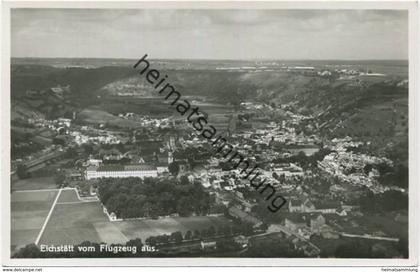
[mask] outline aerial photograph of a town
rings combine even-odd
[[[409,186],[408,107],[409,103],[408,10],[163,9],[120,9],[16,8],[11,11],[10,112],[10,258],[164,258],[168,257],[245,258],[328,258],[409,259]]]

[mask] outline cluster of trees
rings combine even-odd
[[[391,186],[393,185],[405,188],[408,188],[408,176],[409,174],[408,170],[408,166],[404,164],[399,163],[392,167],[388,166],[383,166],[378,168],[378,170],[380,175],[379,179],[378,179],[381,184]]]
[[[17,167],[16,172],[17,176],[21,179],[25,179],[31,177],[30,173],[28,171],[27,167],[23,164],[18,164]]]
[[[408,210],[408,195],[398,191],[390,190],[380,194],[375,194],[370,191],[366,192],[365,194],[360,197],[359,202],[360,207],[362,211],[367,212],[374,212],[391,211],[404,210]]]
[[[179,164],[179,163],[175,161],[173,162],[168,165],[168,169],[170,173],[174,176],[177,176],[179,172],[180,169]]]
[[[11,157],[12,159],[16,159],[21,158],[30,154],[38,151],[42,149],[43,147],[42,145],[36,142],[32,141],[35,135],[32,133],[27,132],[25,133],[20,133],[12,129],[11,132]]]
[[[98,190],[101,201],[107,208],[110,213],[113,212],[120,218],[154,217],[175,214],[179,214],[180,216],[205,215],[209,213],[211,205],[214,203],[214,199],[204,189],[200,183],[181,183],[169,180],[159,180],[155,178],[146,178],[143,180],[139,178],[134,178],[118,179],[108,178],[100,181]]]
[[[229,239],[224,239],[216,241],[216,247],[218,252],[224,252],[237,251],[237,250],[241,249],[241,245],[235,242],[236,241],[232,238],[227,238]]]
[[[52,140],[52,144],[57,145],[65,146],[66,142],[64,137],[54,137]]]
[[[263,242],[257,241],[251,242],[249,245],[248,250],[244,252],[241,256],[244,257],[270,257],[277,258],[281,257],[288,258],[303,258],[307,256],[300,250],[295,249],[293,244],[286,240],[270,239],[272,240],[264,240]]]
[[[356,241],[351,241],[340,245],[336,248],[334,256],[337,258],[370,258],[372,257],[372,253],[370,245],[368,243],[358,240],[354,240]]]
[[[249,224],[236,222],[235,224],[222,226],[217,228],[212,225],[207,228],[199,230],[189,230],[183,235],[181,231],[174,232],[169,235],[163,234],[164,235],[154,236],[148,237],[145,241],[147,245],[156,246],[156,245],[174,243],[179,243],[183,241],[189,241],[194,240],[205,239],[215,237],[229,237],[242,234],[245,235],[250,235],[254,233],[252,226]]]
[[[178,232],[174,232],[169,235],[163,234],[164,235],[152,236],[148,237],[145,242],[149,245],[154,246],[159,244],[178,243],[182,242],[185,239],[180,231],[176,231]]]
[[[56,184],[58,187],[65,186],[69,183],[66,182],[66,177],[64,173],[62,172],[57,172],[54,176],[54,180]]]
[[[406,238],[401,238],[398,243],[389,244],[384,242],[380,243],[367,240],[351,240],[344,243],[338,246],[335,250],[334,257],[339,258],[389,258],[394,257],[400,255],[405,258],[408,258],[408,242]],[[357,248],[357,250],[353,249]]]

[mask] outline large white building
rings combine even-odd
[[[135,165],[102,165],[98,167],[94,167],[94,166],[87,168],[86,173],[86,179],[91,180],[89,179],[104,178],[117,178],[138,177],[142,178],[147,177],[158,177],[158,172],[155,166],[140,164]]]

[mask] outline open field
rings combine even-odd
[[[386,234],[387,236],[399,238],[407,238],[408,236],[408,223],[406,223],[396,222],[394,219],[395,215],[388,213],[390,214],[385,214],[381,216],[369,216],[368,218],[364,218],[363,224],[364,223],[369,228],[374,229],[378,229],[383,230]]]
[[[99,222],[107,222],[108,220],[103,212],[99,202],[78,202],[80,203],[68,204],[57,203],[45,230],[40,240],[40,244],[52,244],[56,245],[65,244],[77,244],[84,241],[101,242],[99,235],[94,227],[94,223]]]
[[[180,231],[184,234],[188,231],[207,229],[213,225],[216,229],[230,224],[229,220],[223,217],[198,216],[196,217],[178,217],[164,218],[155,220],[151,219],[135,220],[119,222],[110,222],[107,217],[103,212],[100,202],[85,202],[78,200],[75,190],[69,189],[62,191],[43,234],[40,240],[40,244],[52,244],[56,245],[65,244],[78,244],[84,241],[114,243],[124,243],[131,239],[140,238],[144,241],[148,237],[171,233],[176,231]]]
[[[171,234],[172,232],[181,231],[184,235],[189,229],[190,231],[207,229],[213,225],[216,229],[231,224],[226,218],[222,217],[198,216],[193,217],[178,217],[164,218],[155,220],[151,219],[138,220],[134,221],[114,222],[112,223],[129,239],[141,238],[144,241],[147,237],[165,234]]]
[[[57,204],[59,204],[69,202],[80,202],[80,201],[77,195],[75,190],[73,189],[63,189],[57,202]]]
[[[53,177],[38,177],[40,178],[35,178],[21,179],[14,181],[11,184],[12,190],[30,190],[51,189],[56,189],[57,187]]]
[[[34,243],[50,210],[52,204],[57,194],[58,190],[47,190],[43,191],[23,191],[13,192],[11,196],[11,250],[13,251],[18,247],[23,246],[27,244]]]

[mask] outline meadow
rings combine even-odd
[[[11,184],[12,190],[31,190],[50,189],[54,189],[58,188],[53,177],[33,177],[35,178],[21,179],[12,182]]]
[[[40,191],[21,191],[13,192],[11,196],[11,250],[14,251],[15,249],[28,244],[34,243],[42,227],[57,194],[58,190],[44,190]]]
[[[62,191],[43,234],[39,244],[56,245],[60,245],[79,244],[85,241],[98,242],[104,242],[109,244],[116,243],[123,244],[132,239],[140,238],[144,241],[151,236],[156,236],[164,234],[170,234],[177,231],[181,231],[184,236],[187,231],[202,230],[213,226],[217,229],[230,225],[230,221],[224,217],[203,216],[183,217],[171,217],[156,219],[146,219],[123,221],[110,222],[108,218],[103,212],[100,202],[84,202],[78,199],[76,192],[72,189]]]

